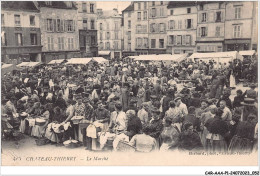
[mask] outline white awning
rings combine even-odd
[[[110,55],[111,52],[109,51],[98,51],[98,55]]]
[[[14,65],[12,64],[3,64],[1,67],[1,69],[6,69],[4,68],[12,67]]]
[[[108,63],[109,61],[108,60],[103,58],[104,57],[93,57],[93,60],[99,63]]]
[[[230,52],[223,52],[207,53],[195,53],[193,54],[188,58],[192,59],[199,58],[197,59],[202,59],[206,60],[204,59],[210,60],[214,58],[217,59],[215,58],[219,59],[218,58],[222,60],[225,59],[225,62],[227,62],[234,59],[238,59],[242,60],[244,58],[236,51],[232,51]]]
[[[255,54],[255,50],[246,50],[244,51],[239,51],[239,54],[243,56],[251,56]]]
[[[85,65],[89,63],[92,59],[93,58],[73,58],[69,59],[67,63],[64,65]]]
[[[52,65],[50,64],[62,64],[60,63],[64,62],[65,59],[60,59],[56,60],[53,60],[48,63],[48,64]]]
[[[139,55],[139,56],[134,59],[138,61],[144,60],[143,61],[147,60],[148,61],[171,61],[180,62],[186,58],[188,54],[187,53],[185,54],[176,54],[172,55],[168,54],[154,55]]]
[[[19,64],[18,63],[17,67],[33,67],[37,66],[41,64],[40,62],[23,62]]]

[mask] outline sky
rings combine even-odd
[[[123,10],[130,5],[131,1],[96,1],[97,7],[97,9],[100,8],[104,10],[113,10],[113,8],[118,8],[119,13],[121,13],[122,9]]]

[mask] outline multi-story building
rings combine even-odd
[[[138,3],[137,1],[133,3],[134,9],[133,15],[133,19],[131,22],[133,37],[134,44],[133,45],[135,51],[138,55],[143,54],[147,54],[149,53],[148,49],[149,51],[149,2],[139,1]]]
[[[42,59],[44,62],[48,62],[54,59],[69,59],[75,57],[81,57],[79,46],[79,31],[77,25],[77,9],[75,5],[72,1],[35,1],[35,5],[36,4],[40,11],[40,18],[41,24],[40,22],[41,34],[41,42],[43,46],[42,51]]]
[[[96,2],[92,1],[79,1],[75,3],[77,7],[78,11],[77,17],[78,15],[77,23],[79,31],[79,44],[82,58],[83,57],[96,57],[98,54],[97,34],[97,17]]]
[[[197,32],[196,47],[197,52],[219,52],[223,51],[225,31],[225,2],[210,1],[204,2],[198,2],[197,9],[198,7],[198,15],[197,13],[198,19]]]
[[[17,64],[23,61],[41,61],[41,52],[42,48],[40,39],[41,35],[40,30],[39,11],[36,7],[32,1],[17,1],[13,2],[9,1],[2,1],[1,4],[1,56],[2,62]]]
[[[243,1],[235,2],[237,1],[226,2],[226,9],[225,30],[225,50],[228,51],[235,51],[246,50],[257,49],[257,26],[258,22],[254,19],[257,18],[257,2],[249,1]]]
[[[166,25],[168,20],[167,19],[167,6],[169,2],[161,1],[133,1],[130,6],[126,8],[123,12],[124,18],[124,43],[125,50],[129,51],[134,52],[138,55],[149,54],[165,54],[167,45]],[[130,40],[126,40],[127,37]]]
[[[111,11],[104,11],[101,9],[97,9],[97,14],[98,16],[97,21],[98,39],[99,51],[110,51],[111,53],[111,58],[121,58],[122,56],[122,43],[121,45],[123,35],[122,34],[122,15],[117,12],[119,11],[115,8]]]
[[[167,53],[173,54],[190,53],[190,54],[194,52],[196,45],[196,41],[197,19],[197,11],[196,2],[194,1],[170,1],[168,7],[168,13],[167,34]]]
[[[127,8],[122,11],[123,23],[123,33],[122,31],[123,37],[123,53],[122,51],[123,57],[128,56],[135,55],[135,38],[133,37],[134,35],[134,28],[132,28],[132,24],[135,22],[134,15],[134,4],[132,1],[131,3]]]
[[[169,1],[150,1],[149,4],[149,9],[147,13],[149,14],[148,27],[149,25],[149,33],[148,37],[149,45],[149,54],[164,54],[166,53],[167,41],[167,37],[166,28],[168,21],[167,8]]]

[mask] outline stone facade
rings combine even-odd
[[[253,16],[257,16],[256,11],[254,4],[254,2],[246,2],[240,1],[242,2],[228,2],[226,6],[227,12],[226,10],[225,29],[225,50],[229,51],[240,50],[247,50],[252,49],[252,47],[253,33],[257,32],[257,28],[253,28]],[[256,24],[257,26],[257,21]],[[253,30],[248,30],[251,29]]]
[[[76,3],[77,9],[78,7],[77,14],[77,24],[79,31],[79,39],[80,49],[82,57],[96,57],[98,54],[97,34],[97,17],[96,2],[92,1],[77,1]]]
[[[73,57],[79,57],[79,33],[78,28],[76,24],[77,20],[77,9],[60,9],[48,7],[40,7],[41,20],[42,22],[40,26],[42,31],[41,40],[43,47],[42,52],[43,50],[44,61],[47,62],[54,59],[69,59]],[[60,24],[60,29],[59,29],[58,24]],[[68,53],[72,53],[69,56]],[[51,20],[53,22],[48,22]]]
[[[117,8],[111,11],[102,11],[102,9],[97,9],[98,18],[97,19],[98,40],[99,50],[102,51],[111,51],[111,58],[121,58],[122,56],[122,43],[121,43],[123,39],[122,31],[122,15],[118,13],[118,12]]]
[[[197,20],[197,7],[195,6],[195,2],[183,2],[183,4],[181,7],[175,6],[175,3],[170,2],[170,3],[168,7],[168,13],[167,34],[167,53],[174,54],[190,53],[190,54],[194,52],[196,46],[196,42]]]
[[[135,47],[134,28],[132,28],[132,25],[135,23],[136,19],[134,19],[134,4],[132,1],[128,8],[122,11],[123,21],[122,33],[123,35],[123,54],[124,56],[128,56],[135,55]]]
[[[197,52],[222,52],[223,50],[224,37],[225,33],[224,31],[225,29],[224,25],[225,23],[225,2],[201,2],[197,5],[198,11],[198,16],[197,37],[197,49],[196,47]]]
[[[41,36],[39,16],[39,12],[34,5],[34,10],[29,10],[29,6],[33,6],[33,3],[27,2],[28,3],[23,2],[19,2],[18,7],[20,3],[20,5],[24,8],[18,11],[10,3],[14,2],[2,2],[1,17],[1,54],[2,62],[16,64],[18,64],[24,61],[41,61],[41,52],[42,48],[41,43]]]

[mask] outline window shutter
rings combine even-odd
[[[173,29],[175,29],[175,21],[173,19],[172,24],[173,22],[172,26],[173,24]]]
[[[187,29],[187,19],[185,19],[184,23],[185,21],[185,29]]]
[[[209,17],[209,13],[206,13],[206,22],[208,22]]]
[[[171,21],[168,21],[168,30],[170,30],[170,25]]]
[[[60,32],[60,29],[58,25],[58,20],[60,19],[56,19],[56,31],[59,32]]]
[[[221,22],[225,21],[224,20],[224,11],[221,11]]]
[[[217,19],[217,12],[214,13],[214,19],[213,17],[215,23]]]
[[[73,20],[73,31],[76,31],[76,22],[77,21]]]
[[[189,45],[192,45],[192,35],[189,36],[190,42],[189,40]]]
[[[149,15],[151,19],[152,16],[152,9],[150,9],[150,14]]]
[[[164,22],[163,27],[164,27],[163,31],[166,32],[166,24]]]
[[[198,21],[201,22],[202,22],[202,12],[201,14],[200,12]]]
[[[239,26],[239,31],[240,29],[239,36],[240,37],[242,38],[243,37],[242,32],[242,26],[243,25]]]
[[[64,30],[64,20],[60,20],[60,32],[63,32]]]
[[[58,31],[56,29],[57,22],[56,24],[56,19],[53,19],[53,32],[54,32]]]
[[[182,45],[186,45],[186,38],[184,34],[182,37]]]
[[[205,27],[205,36],[208,36],[208,27]]]
[[[157,17],[157,9],[155,7],[155,17]]]
[[[193,19],[191,19],[191,27],[193,30]]]
[[[182,20],[180,20],[180,29],[182,29]]]
[[[201,28],[198,28],[198,37],[201,37]]]
[[[47,31],[47,19],[45,19],[44,22],[44,28],[43,26],[44,31]]]
[[[220,29],[220,33],[221,37],[224,37],[224,27],[221,27]]]
[[[66,20],[64,20],[64,32],[67,32],[67,28],[68,24],[67,25],[68,21]]]
[[[168,44],[169,46],[170,44],[170,36],[167,36]]]
[[[173,44],[176,45],[176,35],[174,35],[173,38]]]

